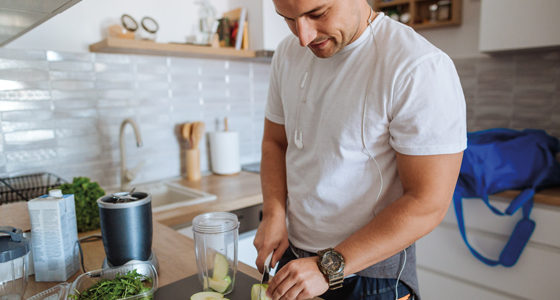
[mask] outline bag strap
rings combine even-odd
[[[530,238],[535,227],[535,222],[529,219],[530,214],[533,206],[533,201],[534,189],[526,189],[514,199],[506,210],[505,214],[498,210],[489,203],[486,196],[484,202],[490,207],[492,211],[501,215],[512,215],[515,211],[521,207],[523,208],[523,218],[518,222],[511,235],[506,245],[502,251],[498,261],[490,259],[483,256],[479,253],[469,244],[466,233],[463,214],[461,188],[458,185],[453,196],[454,205],[459,228],[463,239],[470,251],[477,259],[490,266],[495,266],[499,264],[509,267],[514,265],[517,261],[523,250]]]

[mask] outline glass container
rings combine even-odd
[[[22,229],[18,229],[8,226],[0,226],[0,234],[8,234],[0,236],[0,300],[22,300],[27,286],[29,273],[29,253],[31,248],[30,239],[23,237]]]
[[[40,293],[28,299],[29,300],[66,300],[67,295],[70,284],[65,282],[58,285],[54,287]]]
[[[194,2],[200,5],[198,12],[198,28],[199,32],[198,33],[199,37],[197,42],[201,44],[207,44],[211,42],[212,28],[216,19],[216,12],[214,8],[208,0],[202,0]]]
[[[445,21],[450,19],[451,13],[450,11],[451,1],[447,0],[442,0],[437,3],[438,6],[437,11],[437,17],[438,21]]]
[[[430,23],[434,23],[437,22],[437,16],[438,4],[433,4],[429,6],[430,16]]]
[[[112,280],[118,275],[124,275],[130,271],[136,270],[137,273],[145,276],[146,280],[143,281],[145,286],[151,288],[147,291],[140,294],[119,299],[117,300],[135,300],[148,299],[152,298],[158,287],[158,278],[157,273],[153,265],[146,263],[131,263],[123,266],[87,272],[79,276],[72,284],[67,296],[72,298],[85,291],[98,282],[102,280]]]
[[[193,230],[198,274],[199,280],[204,291],[214,291],[225,295],[231,292],[234,287],[238,261],[238,239],[239,223],[236,215],[231,213],[223,212],[215,212],[199,215],[193,219]]]

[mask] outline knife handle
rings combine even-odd
[[[270,266],[272,258],[274,251],[270,253],[267,257],[265,261],[264,266],[270,268]]]

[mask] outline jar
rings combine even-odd
[[[445,21],[450,19],[451,13],[450,9],[451,5],[451,1],[447,0],[443,0],[438,2],[437,15],[438,22],[439,21]]]
[[[17,229],[9,226],[0,226],[0,233],[6,233],[10,235],[0,236],[0,299],[7,300],[22,300],[27,286],[29,273],[29,254],[31,247],[29,239],[24,237],[21,229]]]
[[[236,215],[231,213],[223,212],[215,212],[199,215],[193,219],[193,229],[198,275],[203,291],[214,291],[225,295],[233,291],[238,262],[238,233],[239,223]]]
[[[433,23],[437,22],[437,16],[438,4],[432,4],[429,6],[430,18],[430,23]]]
[[[150,17],[145,17],[141,20],[140,39],[144,40],[155,41],[157,36],[156,32],[158,31],[159,27],[158,23],[152,18]]]

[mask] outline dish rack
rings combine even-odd
[[[64,183],[68,182],[53,173],[43,172],[45,173],[40,173],[24,175],[13,177],[0,178],[0,205],[10,203],[21,201],[28,201],[42,195],[47,194],[49,190],[57,187]]]

